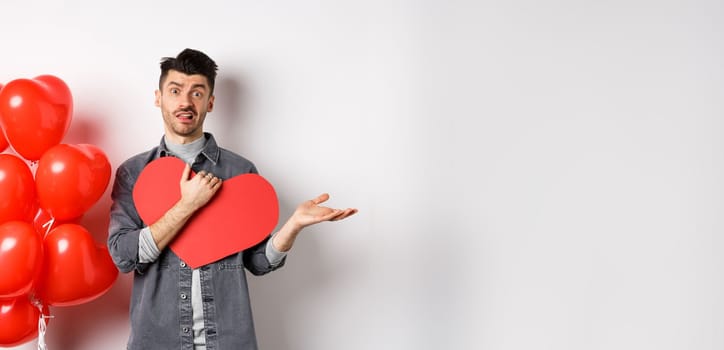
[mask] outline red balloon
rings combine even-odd
[[[2,152],[8,147],[8,143],[6,139],[0,122],[0,152]],[[1,92],[3,86],[1,83],[0,86],[0,90]]]
[[[75,224],[63,224],[52,230],[44,239],[43,246],[45,257],[39,282],[36,290],[40,299],[47,305],[56,306],[70,306],[86,303],[102,295],[112,286],[118,275],[118,271],[113,262],[105,245],[97,245],[87,230],[82,226]]]
[[[30,221],[35,213],[36,191],[32,173],[30,169],[25,162],[18,157],[10,154],[0,154],[0,224],[13,220]]]
[[[40,314],[40,310],[31,303],[27,296],[23,296],[13,299],[0,299],[0,346],[7,347],[13,347],[30,341],[38,336],[38,322]]]
[[[57,220],[70,220],[81,216],[102,196],[109,182],[111,173],[111,166],[104,152],[94,145],[86,144],[73,145],[61,144],[50,148],[40,159],[35,177],[38,200],[41,207]]]
[[[72,96],[68,86],[60,79],[51,75],[44,75],[31,79],[17,79],[10,82],[0,91],[0,124],[4,130],[8,141],[19,155],[29,160],[38,160],[46,150],[60,143],[69,128],[73,109]]]
[[[30,290],[36,278],[41,266],[42,258],[42,240],[36,233],[32,225],[28,223],[19,221],[12,221],[0,225],[0,268],[4,271],[0,276],[0,298],[12,298],[27,294]]]

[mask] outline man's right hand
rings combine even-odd
[[[181,198],[180,202],[190,210],[194,212],[207,204],[220,188],[223,181],[209,172],[201,171],[191,178],[189,179],[191,169],[189,164],[187,163],[184,169],[180,180]]]
[[[164,249],[173,239],[193,214],[209,202],[220,188],[222,183],[221,179],[203,171],[201,171],[193,177],[189,179],[191,170],[189,164],[185,165],[180,181],[181,199],[172,207],[157,221],[149,227],[153,238],[159,250]]]

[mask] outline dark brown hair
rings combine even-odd
[[[210,93],[213,94],[215,82],[216,74],[218,67],[216,63],[208,56],[202,52],[197,50],[187,48],[181,52],[175,57],[163,57],[160,63],[161,73],[159,80],[159,89],[161,89],[164,81],[170,70],[174,70],[189,75],[193,75],[198,74],[206,77],[210,88]]]

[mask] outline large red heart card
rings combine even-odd
[[[275,191],[269,182],[257,174],[242,174],[226,180],[222,183],[221,187],[209,203],[194,214],[170,245],[171,250],[192,268],[197,268],[248,248],[260,242],[268,236],[276,226],[278,218],[278,201]],[[134,202],[141,219],[149,226],[154,223],[181,198],[179,183],[185,165],[183,161],[175,157],[162,157],[149,163],[140,174],[133,191]]]

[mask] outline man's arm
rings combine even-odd
[[[203,171],[201,171],[189,180],[190,170],[190,165],[186,164],[180,180],[181,199],[172,207],[158,220],[148,227],[159,251],[163,250],[181,230],[192,215],[199,209],[208,203],[220,188],[222,183],[221,179]]]
[[[318,205],[329,199],[329,195],[325,193],[314,199],[303,202],[297,207],[295,211],[273,238],[271,242],[276,249],[281,252],[286,252],[291,249],[298,234],[306,227],[325,221],[339,221],[357,213],[357,209],[350,208],[344,209],[334,209]]]
[[[142,221],[135,210],[133,202],[132,193],[134,178],[125,166],[121,165],[117,170],[111,196],[113,202],[110,211],[109,234],[107,243],[110,255],[119,270],[125,273],[135,270],[142,272],[146,269],[147,264],[139,260],[139,237],[144,226]]]
[[[148,260],[154,251],[156,254],[167,246],[195,211],[204,206],[213,196],[221,186],[221,180],[212,176],[207,176],[203,171],[188,180],[191,166],[187,165],[183,172],[180,182],[182,198],[157,221],[146,229],[133,206],[132,190],[134,179],[122,165],[118,170],[112,194],[113,204],[111,210],[111,218],[109,227],[108,248],[115,263],[122,272],[129,272],[135,269],[141,272],[145,269],[146,265],[154,260],[155,256]],[[145,246],[147,251],[140,250]]]

